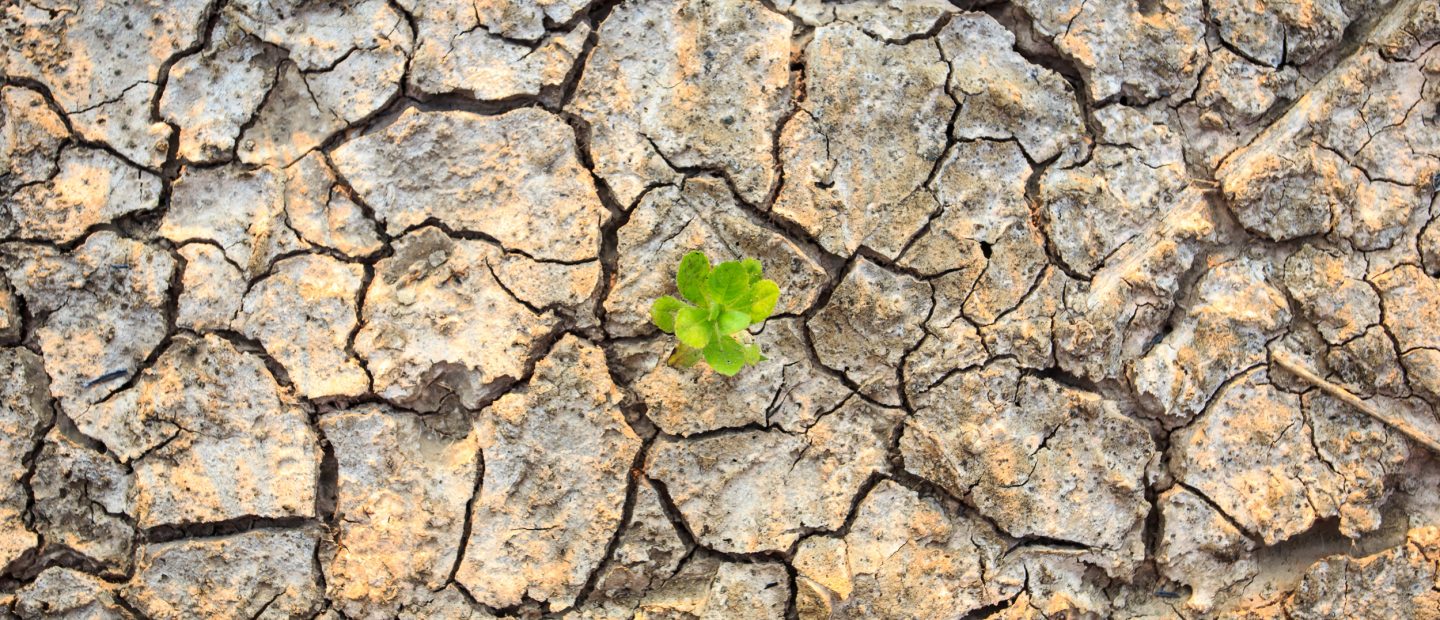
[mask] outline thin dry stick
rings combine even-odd
[[[1440,442],[1428,436],[1407,421],[1383,413],[1344,388],[1321,377],[1308,369],[1296,358],[1286,351],[1275,351],[1272,356],[1273,360],[1286,370],[1375,419],[1380,421],[1440,455]]]

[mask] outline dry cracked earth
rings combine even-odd
[[[1438,0],[1013,0],[1009,2],[750,0],[2,0],[0,109],[0,618],[1078,618],[1440,618],[1440,457],[1273,361],[1285,353],[1379,409],[1440,437],[1440,11]],[[772,359],[733,378],[665,364],[674,341],[649,325],[648,302],[673,290],[677,258],[696,248],[719,260],[757,256],[784,292],[776,315],[752,334]]]

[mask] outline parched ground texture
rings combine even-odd
[[[1273,362],[1285,353],[1381,410],[1440,436],[1440,0],[911,0],[0,0],[0,614],[3,618],[1078,618],[1440,618],[1440,457]],[[674,341],[649,325],[648,303],[670,293],[679,256],[698,248],[717,260],[758,257],[783,290],[777,314],[751,334],[771,359],[732,378],[665,364]]]

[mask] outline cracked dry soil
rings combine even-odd
[[[1022,0],[979,2],[924,0],[0,0],[0,366],[0,618],[300,618],[1440,618],[1440,457],[1272,361],[1282,354],[1434,437],[1440,430],[1440,3],[1435,0]],[[757,256],[784,293],[775,316],[754,334],[772,359],[733,378],[663,364],[673,342],[648,323],[648,302],[673,291],[673,265],[690,249],[724,260]]]

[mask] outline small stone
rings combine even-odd
[[[891,259],[896,257],[936,209],[935,201],[922,187],[944,154],[947,125],[957,105],[945,90],[950,68],[933,41],[919,40],[901,45],[875,40],[853,25],[839,23],[818,28],[806,49],[806,97],[785,125],[778,143],[785,180],[774,205],[774,213],[801,226],[831,253],[848,257],[863,245]]]
[[[467,505],[477,483],[479,450],[474,434],[450,438],[427,427],[423,417],[377,405],[369,405],[321,417],[319,427],[334,450],[338,471],[335,513],[338,526],[333,547],[322,547],[327,595],[348,618],[392,618],[401,609],[411,608],[435,598],[434,592],[444,587],[461,548]]]
[[[827,305],[807,321],[820,362],[843,373],[866,395],[888,405],[899,406],[900,398],[897,371],[907,352],[919,344],[925,335],[922,326],[932,307],[930,284],[907,275],[896,274],[864,258],[859,258],[833,293]]]
[[[599,42],[586,63],[572,108],[590,123],[596,174],[607,181],[622,205],[632,205],[647,186],[679,178],[675,167],[719,169],[733,182],[741,199],[754,205],[766,201],[778,179],[773,155],[774,133],[789,108],[792,22],[758,4],[736,0],[642,0],[618,5],[598,30]]]
[[[357,324],[356,301],[364,283],[364,269],[361,265],[346,263],[322,255],[308,254],[281,260],[275,264],[269,275],[253,285],[245,295],[242,308],[234,323],[234,329],[261,342],[267,352],[283,366],[301,396],[312,399],[359,395],[369,390],[369,376],[348,349],[349,339]]]
[[[710,548],[731,553],[784,552],[808,529],[836,530],[840,527],[863,480],[885,469],[887,447],[903,411],[877,407],[857,397],[851,397],[839,409],[823,416],[801,434],[778,430],[748,430],[710,435],[684,440],[662,437],[651,450],[645,470],[652,479],[662,483],[699,542]]]
[[[776,282],[782,293],[775,314],[799,314],[815,303],[826,280],[826,271],[799,245],[782,234],[759,225],[739,207],[723,182],[706,176],[686,179],[680,187],[659,187],[645,194],[618,235],[618,263],[614,285],[605,303],[607,330],[615,335],[630,336],[653,332],[648,306],[663,294],[680,297],[675,282],[675,268],[687,252],[702,251],[712,263],[753,257],[762,263],[764,276]]]
[[[603,350],[568,334],[539,362],[529,382],[502,397],[482,413],[478,437],[484,460],[484,475],[478,496],[472,501],[471,534],[455,578],[480,603],[494,607],[509,607],[529,598],[561,607],[571,605],[605,555],[607,545],[621,521],[627,486],[641,441],[627,424],[619,407],[621,392],[611,381]]]
[[[302,243],[287,225],[284,218],[285,201],[282,172],[270,167],[251,169],[232,165],[216,168],[187,168],[175,183],[170,206],[159,229],[161,235],[177,244],[193,241],[211,242],[222,248],[228,260],[242,269],[246,278],[253,279],[265,273],[277,256],[302,249]]]
[[[147,617],[159,620],[205,617],[308,617],[318,612],[323,604],[323,594],[314,557],[318,531],[313,528],[296,529],[256,529],[248,532],[215,538],[200,538],[145,545],[141,549],[135,576],[123,591],[124,598]]]
[[[972,516],[961,516],[932,498],[924,497],[890,480],[882,480],[860,503],[853,523],[844,537],[813,536],[800,543],[794,559],[799,597],[796,602],[802,619],[898,618],[903,617],[926,618],[957,617],[1000,602],[1017,592],[1021,583],[997,582],[998,574],[986,570],[998,565],[1007,543],[988,523]]]
[[[354,337],[354,348],[373,378],[373,391],[392,402],[425,411],[436,410],[449,399],[468,409],[497,394],[506,383],[523,377],[529,361],[539,355],[538,347],[557,321],[552,312],[535,313],[509,294],[493,274],[489,265],[500,260],[500,252],[487,242],[452,239],[435,227],[426,227],[394,242],[394,255],[379,262],[365,297],[361,328]],[[437,251],[442,258],[438,266],[432,258]]]
[[[287,400],[259,357],[241,352],[218,336],[193,337],[176,335],[167,349],[131,386],[74,418],[77,429],[102,443],[133,470],[135,479],[134,504],[136,524],[142,528],[235,519],[248,516],[276,518],[313,516],[320,456],[314,431],[308,425],[305,413]]]
[[[423,112],[410,107],[385,129],[344,143],[332,153],[333,162],[391,234],[399,234],[432,218],[453,230],[478,232],[494,238],[508,250],[520,251],[539,260],[578,261],[599,256],[600,229],[610,216],[598,199],[590,174],[579,164],[572,130],[557,116],[536,108],[525,108],[496,116],[482,116],[467,112]]]
[[[0,368],[5,378],[0,384],[0,463],[5,463],[0,472],[0,569],[6,568],[39,543],[36,533],[25,523],[30,500],[30,493],[26,486],[28,471],[26,461],[54,417],[45,389],[47,381],[40,357],[24,348],[2,348],[0,352]]]

